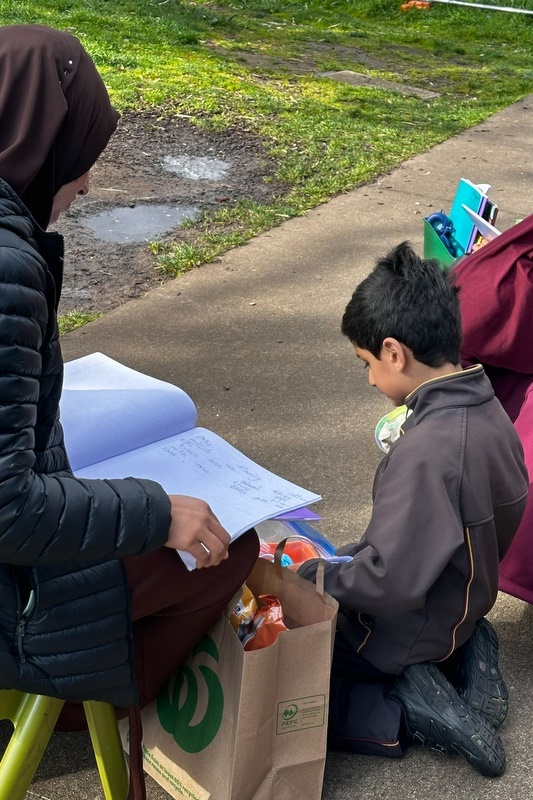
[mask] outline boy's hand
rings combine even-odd
[[[301,562],[289,564],[287,568],[291,570],[296,572],[304,563],[307,563],[304,561]]]
[[[178,495],[169,495],[172,518],[166,547],[185,551],[194,556],[197,562],[197,568],[215,566],[228,557],[228,547],[231,541],[229,534],[222,526],[205,501],[193,497]]]
[[[333,564],[349,562],[353,560],[352,556],[339,556],[336,555],[328,557],[323,557],[319,560],[329,563],[335,563]],[[306,560],[298,563],[289,565],[289,569],[296,571],[304,564],[311,559]]]

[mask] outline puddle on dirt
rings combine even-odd
[[[87,218],[83,222],[84,226],[88,227],[96,238],[106,241],[117,243],[136,243],[154,240],[181,224],[187,219],[195,219],[200,215],[201,209],[196,206],[177,205],[173,206],[160,204],[156,205],[140,204],[133,207],[115,207]]]
[[[166,171],[178,174],[183,177],[192,180],[222,180],[231,166],[230,162],[224,161],[206,156],[204,157],[181,156],[175,157],[166,155],[163,159],[163,165]]]

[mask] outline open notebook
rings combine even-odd
[[[260,466],[216,434],[204,428],[196,427],[197,411],[192,399],[180,388],[136,371],[100,353],[95,353],[65,364],[65,378],[60,407],[67,451],[73,472],[81,478],[121,478],[131,476],[156,480],[170,494],[182,494],[204,499],[233,539],[260,522],[318,501],[322,497],[282,478]],[[188,554],[180,553],[187,566],[193,568],[196,560]]]

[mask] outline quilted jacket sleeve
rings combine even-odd
[[[43,387],[50,383],[48,376],[55,364],[60,375],[61,360],[53,303],[50,299],[50,276],[46,264],[32,244],[4,214],[0,240],[0,562],[23,565],[104,560],[155,549],[166,543],[170,522],[170,502],[162,487],[151,481],[131,478],[111,481],[77,479],[69,474],[65,457],[56,474],[47,470],[37,472],[36,433],[43,408]],[[47,401],[46,416],[57,407],[59,397]],[[62,453],[63,449],[60,441],[54,443]]]

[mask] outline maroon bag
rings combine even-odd
[[[522,521],[509,550],[500,565],[500,590],[533,604],[533,491],[531,487],[533,472],[533,338],[533,214],[474,253],[460,260],[453,269],[454,282],[458,287],[463,331],[462,360],[464,365],[481,362],[484,366],[498,398],[513,421],[524,448],[525,461],[530,475],[530,494]]]
[[[533,270],[533,214],[475,252],[458,261],[453,269],[454,282],[460,289],[459,293],[463,330],[462,356],[466,363],[480,362],[486,365],[519,373],[533,374]]]
[[[509,550],[500,565],[500,573],[499,588],[507,593],[533,604],[533,490],[532,486],[533,466],[533,384],[526,394],[525,400],[519,415],[515,422],[515,426],[524,448],[525,460],[529,475],[529,493],[526,508],[518,530]]]

